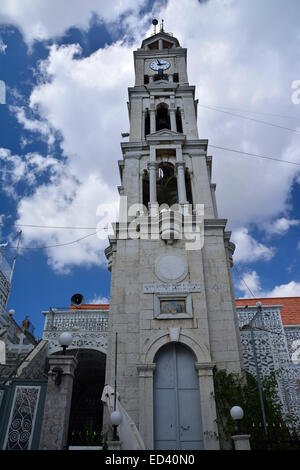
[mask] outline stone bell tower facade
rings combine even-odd
[[[212,158],[207,155],[207,140],[199,139],[197,127],[197,104],[194,86],[189,85],[187,74],[187,52],[173,35],[162,30],[158,33],[146,38],[139,49],[134,52],[135,86],[128,89],[129,97],[128,105],[130,125],[129,141],[121,144],[123,159],[119,161],[121,184],[118,189],[121,196],[120,217],[106,252],[111,273],[111,295],[106,376],[106,384],[113,386],[115,366],[115,339],[118,332],[117,375],[118,392],[123,406],[136,425],[147,449],[218,449],[219,445],[214,396],[213,367],[239,372],[241,354],[231,274],[233,245],[230,241],[230,232],[225,231],[226,220],[218,218],[214,192],[216,187],[211,181]],[[190,229],[185,237],[184,225]]]

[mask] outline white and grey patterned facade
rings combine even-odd
[[[296,419],[300,420],[300,389],[299,385],[300,373],[300,325],[286,326],[283,325],[280,311],[282,305],[262,306],[261,315],[258,315],[253,323],[253,331],[257,361],[260,374],[263,376],[267,375],[274,371],[280,371],[280,375],[278,381],[278,395],[283,407],[283,411],[285,415],[293,415]],[[250,306],[248,307],[237,307],[243,353],[243,368],[255,376],[256,372],[254,350],[251,339],[251,331],[246,327],[249,323],[257,311],[257,307]]]
[[[56,352],[61,351],[61,347],[59,343],[59,336],[66,331],[72,334],[72,349],[92,349],[106,354],[107,348],[108,309],[99,309],[91,307],[89,310],[80,308],[67,310],[51,309],[42,313],[45,315],[45,324],[43,334],[43,339],[48,341],[48,354],[52,354]]]

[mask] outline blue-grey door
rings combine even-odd
[[[155,357],[156,367],[154,375],[154,448],[160,450],[182,450],[203,449],[203,435],[201,415],[199,385],[198,377],[195,368],[195,358],[193,353],[189,349],[178,343],[171,343],[161,349]]]

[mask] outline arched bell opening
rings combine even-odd
[[[176,124],[177,132],[183,133],[182,120],[180,108],[177,108],[176,111],[175,116],[176,120]]]
[[[72,396],[69,423],[68,438],[67,442],[68,446],[73,445],[85,446],[99,443],[102,429],[103,409],[103,405],[101,398],[105,382],[105,375],[106,355],[100,351],[88,349],[68,349],[67,354],[75,356],[78,362],[74,374]],[[61,354],[60,352],[55,354]]]
[[[192,189],[190,172],[188,171],[190,170],[186,169],[185,174],[185,178],[186,194],[187,202],[192,205],[193,205]]]
[[[162,103],[157,106],[156,113],[156,131],[158,131],[164,129],[171,129],[170,118],[168,105],[164,103]]]
[[[145,116],[145,138],[149,133],[150,135],[150,114],[148,109],[146,109]]]
[[[142,195],[143,205],[147,208],[150,201],[150,191],[149,174],[147,170],[144,170],[142,178]]]
[[[157,183],[157,201],[159,205],[166,204],[171,207],[174,204],[178,203],[177,179],[174,166],[168,162],[163,162],[158,166]]]

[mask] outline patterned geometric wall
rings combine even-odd
[[[273,307],[262,307],[261,315],[257,316],[253,323],[253,331],[257,362],[259,371],[262,376],[267,375],[276,370],[281,370],[281,375],[278,381],[278,396],[283,406],[283,410],[284,414],[291,414],[300,421],[300,390],[299,386],[300,372],[300,326],[283,326],[280,311],[280,307],[276,306]],[[251,339],[251,334],[250,330],[245,329],[257,311],[257,307],[248,306],[250,307],[237,307],[238,319],[241,330],[241,339],[243,352],[244,368],[256,377],[256,371],[254,351]]]
[[[7,450],[23,450],[38,449],[39,445],[40,434],[47,384],[47,380],[43,379],[39,380],[28,379],[17,379],[13,378],[9,383],[1,386],[2,405],[0,403],[0,449]]]
[[[25,450],[30,449],[32,434],[34,427],[40,389],[40,386],[16,386],[14,401],[11,411],[11,413],[4,444],[4,449],[9,450]]]

